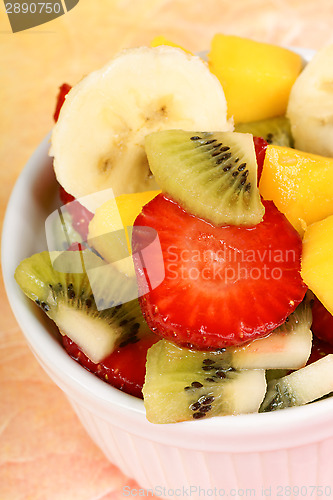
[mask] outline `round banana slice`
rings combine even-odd
[[[305,68],[297,79],[291,91],[287,111],[287,115],[290,121],[291,129],[295,144],[295,148],[301,150],[325,156],[333,156],[333,45],[330,45],[318,52]]]
[[[144,148],[144,137],[151,132],[164,129],[174,129],[215,131],[232,130],[232,123],[227,120],[227,106],[223,90],[218,80],[209,70],[207,64],[198,57],[187,54],[179,48],[160,46],[154,48],[142,47],[123,51],[103,68],[90,74],[78,83],[69,93],[61,110],[58,122],[53,129],[50,154],[54,156],[54,168],[58,180],[65,190],[77,198],[112,187],[115,196],[126,193],[154,190],[157,186],[149,167]],[[89,197],[83,203],[89,208]]]

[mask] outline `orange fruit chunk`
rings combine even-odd
[[[302,61],[300,56],[287,49],[277,46],[231,35],[216,34],[213,38],[208,58],[211,71],[218,77],[224,90],[228,106],[228,116],[233,117],[235,123],[255,121],[285,114],[291,88],[302,68]]]
[[[284,213],[296,230],[302,235],[307,226],[328,216],[333,214],[333,159],[281,146],[269,145],[266,151],[264,164],[259,186],[260,193],[266,200],[272,200],[280,211]]]
[[[315,294],[330,313],[333,314],[333,289],[332,285],[333,279],[333,254],[332,250],[333,244],[333,214],[323,220],[314,223],[307,228],[305,232],[303,241],[302,264],[301,274],[304,281]]]

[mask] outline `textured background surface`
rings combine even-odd
[[[193,51],[207,48],[213,35],[218,32],[251,37],[258,40],[317,49],[333,41],[333,4],[331,0],[239,0],[204,0],[82,0],[70,13],[45,25],[12,35],[2,2],[0,8],[0,218],[2,222],[9,194],[26,161],[52,125],[52,115],[58,86],[63,82],[75,83],[85,74],[105,63],[121,48],[148,44],[155,35],[162,34]],[[106,460],[85,434],[66,399],[39,367],[28,349],[11,312],[1,282],[0,295],[0,500],[107,500],[123,498],[123,486],[136,486]]]

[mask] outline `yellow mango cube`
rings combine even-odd
[[[259,186],[260,193],[266,200],[272,200],[280,211],[284,213],[296,230],[302,235],[306,227],[333,214],[333,159],[300,151],[287,147],[268,145],[266,152],[264,164]]]
[[[300,56],[289,50],[281,47],[236,36],[217,34],[213,38],[208,58],[211,71],[217,76],[221,83],[226,97],[228,108],[228,116],[233,118],[235,123],[255,121],[285,114],[287,106],[290,90],[302,68],[302,61]]]
[[[150,46],[152,47],[156,47],[161,45],[165,45],[182,49],[185,52],[191,55],[193,55],[193,53],[189,51],[180,45],[179,45],[168,39],[162,35],[158,35],[160,36],[157,36],[151,41]]]
[[[332,315],[333,313],[333,215],[311,225],[306,229],[303,240],[302,265],[301,273],[304,281],[315,294]]]
[[[101,205],[96,211],[89,225],[88,242],[107,262],[115,264],[119,271],[129,276],[134,276],[135,272],[131,254],[131,231],[127,229],[132,227],[136,218],[147,203],[160,193],[160,191],[149,191],[140,193],[124,194],[109,200]]]

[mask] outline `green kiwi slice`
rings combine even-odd
[[[265,375],[270,379],[280,377],[288,373],[288,370],[293,370],[301,368],[306,364],[310,355],[312,346],[312,334],[311,330],[312,318],[312,312],[310,304],[310,298],[306,297],[296,309],[289,316],[283,324],[271,332],[267,337],[261,338],[240,346],[226,349],[226,354],[229,353],[231,365],[236,368],[248,369],[255,368],[265,368],[269,372],[276,372],[276,377],[271,373]]]
[[[232,224],[237,225],[255,225],[262,220],[264,213],[264,208],[261,202],[257,182],[257,164],[252,135],[233,132],[191,132],[180,130],[166,130],[149,134],[144,141],[150,168],[163,192],[167,194],[190,213],[216,225]]]
[[[137,298],[137,290],[134,278],[129,278],[120,273],[112,264],[107,264],[89,249],[82,251],[50,252],[39,253],[22,261],[17,268],[15,274],[15,279],[25,294],[37,304],[56,324],[62,334],[67,336],[74,341],[87,356],[96,364],[114,351],[117,347],[130,343],[134,343],[150,331],[142,315]]]
[[[235,125],[235,131],[243,133],[249,133],[264,138],[268,144],[272,144],[280,146],[294,147],[294,143],[291,131],[290,123],[288,118],[284,116],[272,118],[258,121],[238,124]]]
[[[319,399],[333,392],[333,354],[329,354],[315,362],[278,379],[269,380],[266,396],[260,408],[260,412],[267,412],[290,407],[303,405]]]
[[[190,420],[195,420],[215,416],[257,412],[266,393],[265,369],[239,370],[231,367],[223,350],[211,352],[195,351],[180,347],[166,340],[161,340],[152,346],[148,351],[146,367],[146,376],[143,388],[144,402],[147,419],[153,423],[172,423]]]

